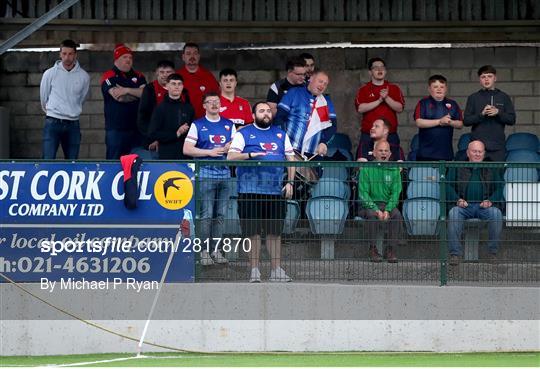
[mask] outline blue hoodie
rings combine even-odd
[[[46,112],[46,115],[54,118],[70,120],[78,120],[82,110],[82,105],[88,94],[90,83],[90,78],[88,74],[80,65],[76,60],[75,65],[70,71],[66,70],[62,64],[61,60],[58,60],[53,67],[45,71],[42,78],[40,88],[40,97],[42,109]]]

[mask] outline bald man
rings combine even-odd
[[[495,168],[484,168],[480,166],[471,166],[467,167],[451,168],[448,173],[447,200],[456,205],[449,211],[448,224],[448,243],[450,258],[449,264],[453,266],[458,265],[463,249],[460,241],[463,230],[463,222],[468,219],[477,218],[488,222],[488,235],[489,260],[493,262],[496,258],[502,230],[502,211],[495,205],[502,202],[502,189],[503,180],[500,175],[500,171]],[[474,163],[480,163],[484,161],[486,152],[484,142],[475,140],[469,143],[466,154],[469,162]]]
[[[382,262],[382,257],[375,245],[376,236],[380,225],[383,225],[389,228],[389,244],[386,249],[386,258],[389,263],[396,263],[397,261],[395,250],[392,244],[396,244],[401,240],[402,230],[402,216],[397,207],[402,189],[402,185],[399,167],[382,166],[376,167],[365,167],[360,170],[358,181],[359,183],[359,197],[362,207],[359,213],[360,217],[367,220],[367,231],[370,244],[369,254],[372,262]],[[373,155],[376,161],[382,162],[389,161],[391,155],[390,144],[386,141],[378,141],[374,146]]]

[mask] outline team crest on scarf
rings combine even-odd
[[[307,130],[303,140],[302,146],[302,150],[301,154],[304,154],[305,151],[309,146],[311,139],[321,131],[331,126],[332,124],[329,117],[329,110],[327,101],[325,97],[321,94],[316,99],[311,114],[308,124]]]

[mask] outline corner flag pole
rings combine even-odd
[[[141,357],[142,347],[152,316],[155,308],[166,277],[173,258],[176,250],[179,246],[180,242],[182,238],[182,223],[176,235],[175,241],[170,253],[168,259],[161,277],[159,288],[158,288],[156,293],[150,310],[141,336],[137,348],[137,357]]]

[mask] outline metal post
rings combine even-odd
[[[448,242],[447,237],[447,228],[446,205],[446,161],[440,161],[439,170],[440,199],[440,255],[439,257],[441,273],[440,274],[440,285],[443,286],[447,284],[448,273],[447,246]]]
[[[0,45],[0,55],[1,55],[25,39],[52,20],[75,4],[79,2],[79,0],[64,0],[52,9],[40,17],[8,39]]]

